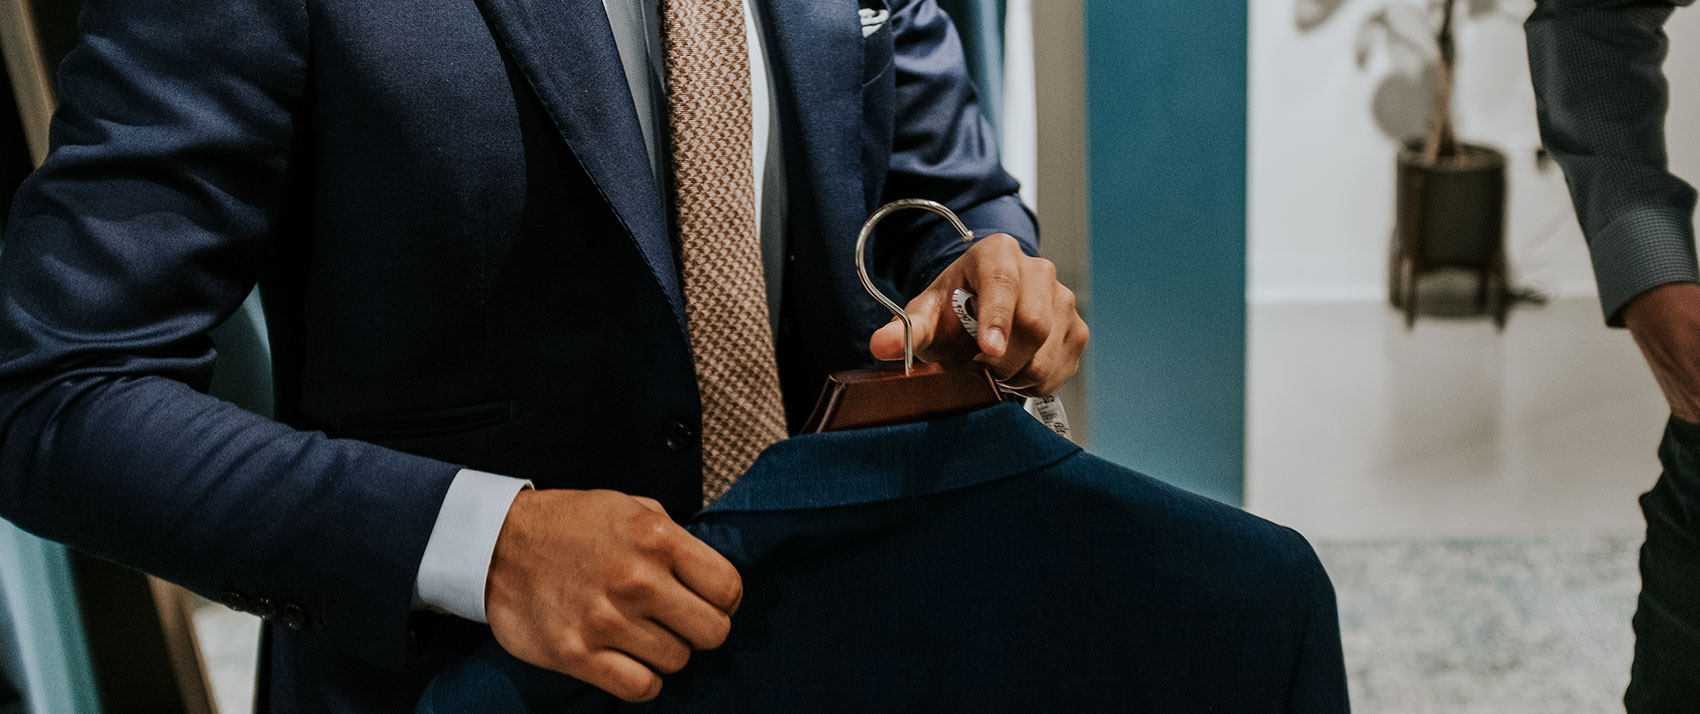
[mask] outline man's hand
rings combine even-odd
[[[930,287],[905,306],[914,324],[914,340],[917,353],[932,362],[973,359],[987,365],[994,376],[1010,388],[1032,396],[1050,395],[1077,372],[1090,333],[1076,310],[1075,294],[1056,280],[1056,268],[1050,261],[1025,255],[1016,240],[1004,233],[983,238],[937,277]],[[895,320],[874,333],[869,344],[874,357],[884,360],[903,359],[903,326]],[[979,331],[977,342],[966,334],[954,314],[951,302],[954,290],[963,289],[977,296]]]
[[[1635,298],[1624,309],[1624,319],[1651,368],[1655,378],[1667,399],[1674,417],[1692,423],[1700,423],[1700,284],[1670,284],[1654,288]]]
[[[499,643],[511,654],[531,664],[567,674],[630,702],[652,699],[661,692],[660,674],[682,670],[694,650],[717,648],[728,637],[731,616],[742,598],[742,583],[736,569],[718,553],[671,521],[659,503],[610,491],[521,491],[509,510],[493,554],[486,595],[488,619]]]

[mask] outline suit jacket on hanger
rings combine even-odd
[[[1349,710],[1333,587],[1310,546],[1298,533],[1087,455],[1011,404],[936,422],[798,437],[771,447],[727,495],[698,516],[688,528],[735,563],[744,577],[745,595],[724,646],[696,654],[651,703],[628,705],[575,680],[526,665],[492,645],[444,674],[428,689],[417,714],[480,714],[850,712],[1202,712],[1316,714]]]

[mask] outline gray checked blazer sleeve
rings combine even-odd
[[[1623,307],[1642,292],[1662,284],[1699,281],[1693,224],[1696,190],[1669,172],[1664,130],[1669,91],[1662,67],[1669,45],[1662,27],[1676,7],[1690,5],[1694,0],[1540,0],[1526,24],[1528,49],[1543,141],[1563,168],[1590,252],[1607,323],[1621,328]]]

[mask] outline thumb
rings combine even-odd
[[[904,345],[903,340],[903,327],[899,318],[893,317],[891,321],[877,330],[871,337],[869,345],[871,354],[878,360],[887,361],[899,360],[903,358]]]
[[[936,331],[938,316],[938,299],[936,293],[928,291],[909,303],[905,309],[911,320],[915,354],[919,355],[931,345]],[[904,327],[900,319],[894,317],[891,321],[877,330],[872,336],[869,343],[870,351],[877,360],[895,361],[904,359]]]

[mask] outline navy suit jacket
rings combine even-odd
[[[481,714],[847,712],[1193,712],[1313,714],[1348,711],[1347,695],[1333,588],[1309,544],[1295,532],[1087,455],[1011,404],[930,423],[792,438],[769,449],[725,497],[702,512],[688,528],[739,567],[746,592],[725,645],[696,655],[683,672],[667,677],[659,699],[628,706],[578,681],[522,664],[493,644],[449,671],[428,688],[418,714]]]
[[[261,705],[275,712],[408,711],[431,674],[459,655],[412,626],[411,585],[447,486],[462,466],[533,479],[541,487],[612,488],[656,498],[681,520],[700,507],[699,405],[664,201],[653,177],[620,60],[601,0],[89,0],[81,21],[81,41],[60,67],[61,106],[52,126],[53,152],[16,196],[0,258],[0,514],[32,532],[274,615]],[[929,0],[753,0],[763,12],[785,146],[789,222],[784,323],[777,337],[788,408],[795,419],[810,406],[827,372],[867,364],[866,337],[888,318],[857,284],[850,251],[862,220],[882,200],[919,195],[952,205],[977,232],[1009,231],[1036,253],[1036,231],[976,106],[953,27]],[[274,354],[277,415],[266,419],[205,395],[216,357],[208,335],[259,284]],[[914,293],[964,250],[944,224],[920,214],[895,218],[876,240],[875,266],[889,288]],[[857,10],[890,9],[890,23],[864,39]]]

